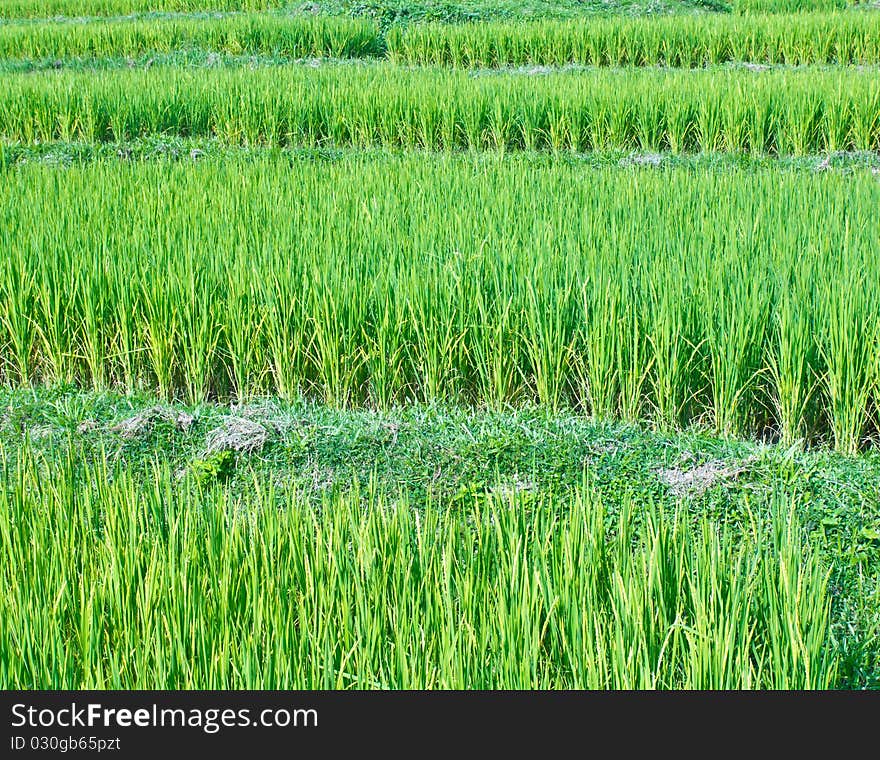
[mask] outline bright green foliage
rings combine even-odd
[[[335,405],[388,405],[409,400],[455,400],[495,406],[535,401],[552,408],[576,407],[600,418],[651,419],[664,428],[698,422],[726,434],[757,434],[774,427],[787,441],[826,439],[847,452],[856,449],[877,424],[880,318],[880,247],[875,212],[880,202],[880,183],[868,172],[851,175],[748,170],[601,169],[532,156],[486,157],[344,154],[342,160],[229,154],[220,162],[97,163],[62,170],[33,164],[8,169],[0,195],[0,295],[0,372],[7,383],[75,381],[92,386],[147,387],[166,397],[248,396],[269,391],[291,396],[301,392]]]
[[[393,28],[388,35],[388,56],[401,63],[444,64],[459,66],[556,65],[575,63],[597,66],[654,65],[693,67],[737,61],[773,64],[859,63],[867,64],[880,62],[880,14],[850,12],[759,16],[685,15],[644,18],[613,17],[564,21],[517,21],[454,25],[428,24]]]
[[[192,48],[200,48],[234,55],[259,53],[301,57],[365,57],[383,54],[383,45],[376,25],[365,20],[247,14],[204,18],[176,17],[98,21],[83,23],[9,24],[0,26],[0,58],[30,59],[78,57],[133,56]]]
[[[153,68],[146,71],[60,72],[5,77],[0,99],[0,135],[11,141],[110,140],[167,132],[187,136],[215,136],[228,143],[322,146],[402,146],[453,149],[547,149],[557,151],[624,149],[695,151],[719,150],[803,154],[825,150],[880,149],[880,91],[874,71],[845,69],[756,72],[723,70],[685,72],[637,69],[556,74],[536,77],[502,74],[473,77],[461,71],[399,69],[385,64],[372,66],[283,67],[254,70],[186,70]]]
[[[858,63],[873,64],[880,62],[880,14],[850,12],[759,16],[679,15],[650,18],[613,17],[568,21],[516,21],[464,24],[417,24],[395,27],[382,36],[377,22],[342,17],[247,14],[205,18],[176,16],[45,23],[13,23],[0,26],[0,59],[52,59],[136,56],[196,48],[235,55],[366,57],[386,55],[397,63],[465,66],[542,65],[586,64],[594,66],[655,65],[697,67],[734,61],[774,64]]]
[[[449,510],[440,502],[416,510],[405,500],[354,491],[326,499],[319,509],[291,494],[279,510],[270,485],[256,482],[245,499],[221,489],[185,489],[163,468],[142,481],[103,461],[84,476],[72,460],[52,466],[49,473],[24,451],[4,462],[8,485],[0,491],[0,621],[0,686],[12,688],[823,688],[834,686],[837,666],[830,638],[827,573],[780,501],[771,527],[720,532],[705,519],[694,527],[684,517],[638,503],[627,504],[617,519],[606,521],[601,500],[587,489],[563,500],[516,495],[472,499]]]
[[[287,0],[38,0],[3,0],[0,4],[0,18],[49,18],[61,16],[70,17],[113,16],[149,12],[237,11],[255,11],[283,7],[288,4]]]
[[[307,5],[260,0],[0,0],[0,385],[0,473],[0,688],[827,688],[877,685],[877,436],[880,429],[880,86],[880,15],[842,8],[844,0],[736,0],[733,15],[667,16],[667,11],[717,3],[577,0],[329,0]],[[192,415],[156,401],[187,400]],[[582,18],[626,11],[651,17]]]
[[[739,13],[748,14],[781,13],[790,13],[840,10],[850,7],[864,5],[864,0],[733,0],[732,5],[734,10]]]
[[[203,485],[210,485],[215,481],[224,482],[229,478],[235,467],[235,455],[233,451],[227,449],[223,449],[194,460],[189,464],[188,471],[195,481]]]
[[[268,0],[3,0],[0,4],[0,18],[28,18],[102,16],[117,16],[140,13],[175,12],[179,13],[252,11],[270,9],[312,14],[343,15],[374,18],[384,26],[432,21],[463,22],[504,18],[515,18],[525,20],[623,14],[634,15],[727,8],[722,0],[587,0]]]

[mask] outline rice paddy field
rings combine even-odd
[[[440,3],[399,0],[299,3],[252,0],[0,0],[0,687],[7,689],[877,689],[880,682],[880,12],[876,4],[803,0]]]

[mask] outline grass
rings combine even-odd
[[[659,515],[636,535],[625,517],[607,544],[601,505],[584,494],[565,504],[530,504],[521,497],[475,505],[452,514],[438,504],[416,514],[407,503],[339,497],[314,510],[293,501],[283,510],[261,508],[267,493],[259,488],[249,509],[214,492],[186,497],[173,493],[167,473],[143,489],[123,474],[108,488],[92,492],[56,476],[54,493],[34,497],[35,481],[19,469],[14,475],[24,489],[3,498],[3,514],[17,516],[2,527],[4,564],[3,638],[30,657],[0,660],[0,681],[7,687],[176,688],[572,688],[826,688],[835,682],[836,663],[824,645],[830,630],[824,571],[783,522],[776,542],[736,541]],[[49,526],[62,519],[67,527],[62,535]]]
[[[460,23],[505,20],[565,19],[613,15],[658,16],[680,13],[721,12],[758,13],[783,13],[838,10],[865,4],[855,0],[697,0],[535,0],[343,0],[320,0],[306,3],[286,0],[43,0],[39,3],[29,0],[6,0],[0,8],[0,19],[79,18],[114,17],[137,14],[281,10],[326,15],[344,15],[376,19],[385,29],[395,26],[429,22]]]
[[[131,19],[81,23],[63,22],[40,24],[7,24],[0,26],[0,57],[20,59],[60,59],[73,57],[101,59],[110,56],[139,56],[148,53],[159,54],[181,49],[197,48],[233,55],[260,53],[293,57],[369,57],[381,55],[384,47],[376,25],[361,19],[269,15],[261,14],[238,14],[213,18],[170,17],[157,19]]]
[[[388,35],[389,56],[397,62],[462,66],[553,65],[576,63],[598,66],[649,65],[691,67],[743,60],[764,64],[873,63],[879,59],[880,15],[861,13],[798,13],[755,17],[714,15],[679,15],[656,18],[615,17],[572,21],[518,21],[462,25],[426,24],[395,28]]]
[[[246,70],[230,69],[187,71],[154,68],[144,71],[57,72],[5,77],[6,86],[0,96],[0,133],[7,141],[116,140],[161,133],[220,138],[228,143],[315,146],[368,146],[498,150],[545,149],[555,151],[609,150],[742,151],[800,155],[828,150],[875,150],[880,144],[880,96],[873,71],[846,70],[753,72],[729,70],[687,72],[629,69],[558,73],[536,77],[491,73],[476,78],[458,70],[406,70],[380,64]]]
[[[618,0],[609,3],[602,0],[472,0],[462,1],[412,0],[323,0],[317,2],[303,2],[280,0],[44,0],[38,4],[31,0],[6,0],[0,8],[0,19],[71,17],[104,17],[163,12],[188,13],[208,11],[227,12],[281,9],[290,12],[340,16],[367,17],[377,20],[385,27],[402,24],[435,21],[454,23],[497,19],[570,18],[588,15],[625,14],[652,14],[720,8],[727,7],[712,0]]]
[[[680,12],[685,13],[726,9],[724,3],[711,0],[572,0],[322,0],[316,4],[323,12],[365,15],[378,19],[384,28],[419,23],[439,22],[450,23],[467,23],[503,20],[565,19],[611,15],[660,15]]]
[[[0,632],[0,687],[12,688],[877,688],[880,683],[880,360],[880,250],[874,221],[880,197],[880,105],[876,13],[831,1],[682,2],[327,0],[312,4],[198,0],[8,0],[0,9]]]
[[[709,170],[599,167],[544,158],[359,154],[319,155],[267,152],[177,163],[106,160],[65,169],[31,163],[8,167],[2,192],[0,342],[6,383],[78,382],[93,387],[148,388],[167,398],[237,397],[269,392],[292,396],[302,393],[334,405],[388,406],[405,400],[447,400],[493,406],[528,403],[582,409],[597,418],[646,419],[665,429],[694,423],[727,434],[828,442],[849,453],[870,444],[876,434],[878,294],[871,277],[880,251],[869,219],[880,198],[880,183],[871,171],[807,173],[755,168]]]
[[[130,57],[192,48],[234,55],[364,57],[387,56],[398,63],[476,66],[585,64],[594,66],[651,65],[693,67],[736,61],[799,65],[820,63],[869,64],[880,62],[880,15],[863,13],[799,14],[756,17],[712,15],[676,15],[657,18],[615,17],[560,21],[516,21],[461,24],[429,23],[395,26],[382,35],[377,22],[341,17],[264,14],[240,14],[207,18],[182,17],[109,19],[102,21],[3,24],[0,28],[0,58],[40,60],[44,59]]]
[[[144,427],[120,426],[156,403],[150,399],[62,390],[5,392],[0,400],[0,458],[5,463],[2,511],[4,640],[16,642],[30,657],[7,657],[0,668],[3,685],[222,687],[520,686],[752,687],[871,686],[880,675],[877,653],[877,514],[878,461],[873,455],[858,459],[686,435],[668,437],[539,409],[495,412],[416,406],[383,412],[341,411],[297,401],[260,400],[244,407],[188,406]],[[223,473],[206,474],[206,444],[230,416],[249,419],[273,431],[261,452],[230,454]],[[710,483],[679,494],[664,482],[664,472],[693,471],[709,462],[725,463]],[[172,420],[185,410],[195,421],[181,428]]]
[[[18,143],[2,143],[3,167],[35,163],[63,167],[120,159],[135,162],[187,162],[265,157],[283,158],[288,161],[303,160],[342,160],[349,156],[384,158],[399,156],[401,152],[382,149],[286,148],[255,146],[245,148],[227,145],[213,138],[187,138],[171,135],[154,135],[118,142],[69,142],[57,141],[30,144]],[[880,170],[880,155],[870,151],[843,151],[795,156],[756,155],[721,151],[707,153],[677,154],[667,152],[649,153],[620,150],[608,150],[577,154],[550,154],[539,152],[516,154],[529,163],[547,163],[551,161],[570,166],[575,165],[585,169],[611,168],[655,170],[684,169],[707,172],[775,170],[784,173],[827,173],[833,175],[849,175]],[[437,154],[424,152],[425,158],[437,158]]]
[[[0,19],[75,17],[119,16],[139,13],[213,11],[225,12],[236,11],[254,11],[278,8],[288,5],[285,0],[42,0],[38,3],[33,0],[4,0],[0,10]]]
[[[737,12],[745,14],[783,13],[838,10],[866,5],[858,0],[734,0],[732,6]]]
[[[218,486],[181,483],[159,464],[144,478],[105,458],[87,466],[73,458],[46,460],[26,447],[2,454],[7,486],[0,493],[0,544],[5,557],[1,601],[4,640],[28,656],[0,658],[0,680],[5,687],[184,688],[207,684],[215,688],[823,688],[836,684],[840,657],[827,644],[832,632],[826,566],[804,540],[786,502],[776,500],[770,525],[718,533],[706,519],[692,524],[683,512],[665,512],[651,502],[624,499],[615,518],[607,520],[602,500],[586,485],[563,498],[521,493],[412,504],[403,495],[392,499],[357,483],[315,505],[291,492],[278,503],[271,482],[255,481],[246,498]]]

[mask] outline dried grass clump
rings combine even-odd
[[[230,416],[225,419],[222,425],[209,433],[207,443],[207,454],[228,450],[249,453],[253,453],[261,450],[269,440],[269,431],[264,425],[244,417]]]
[[[658,472],[661,481],[665,483],[676,497],[694,497],[702,494],[718,482],[729,480],[734,480],[747,471],[750,464],[754,461],[755,457],[751,457],[738,463],[729,463],[719,460],[712,460],[688,470],[677,467],[663,469]]]
[[[194,417],[188,413],[158,406],[153,406],[123,420],[110,428],[111,432],[118,433],[122,438],[130,439],[138,437],[151,431],[157,423],[166,422],[173,423],[178,430],[187,431],[194,423]]]

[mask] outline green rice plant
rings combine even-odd
[[[261,290],[260,302],[264,312],[263,333],[266,343],[265,354],[269,363],[268,371],[272,379],[271,385],[281,397],[289,399],[303,394],[306,389],[302,387],[308,374],[306,366],[307,320],[303,311],[305,304],[300,292],[303,285],[292,277],[274,277],[260,282]]]
[[[737,15],[712,14],[598,18],[563,20],[495,21],[464,24],[431,23],[392,27],[386,35],[388,58],[400,64],[449,65],[463,68],[578,64],[593,66],[661,66],[691,68],[731,62],[806,64],[872,64],[880,61],[880,21],[874,13],[834,12],[846,6],[845,0],[817,0],[813,13],[807,8],[778,8],[779,14]],[[767,0],[743,0],[760,4]]]
[[[593,417],[599,419],[607,419],[616,416],[619,408],[621,362],[617,361],[621,353],[620,344],[622,337],[621,324],[623,320],[622,313],[626,307],[619,285],[612,276],[601,271],[595,273],[593,282],[588,280],[582,287],[583,301],[583,321],[581,342],[584,348],[583,358],[580,367],[582,395]]]
[[[860,0],[736,0],[733,4],[734,11],[741,14],[756,14],[760,15],[770,13],[794,13],[818,11],[840,10],[860,4]]]
[[[56,140],[115,141],[161,134],[215,138],[229,144],[325,147],[360,147],[578,151],[673,149],[680,152],[728,150],[800,155],[819,152],[833,144],[844,150],[880,149],[880,94],[873,71],[857,69],[742,71],[730,69],[685,72],[649,69],[562,71],[537,78],[509,73],[492,73],[473,78],[461,70],[403,69],[380,63],[368,66],[281,66],[270,70],[153,68],[146,70],[64,71],[5,76],[0,96],[0,136],[7,141],[30,143]]]
[[[318,291],[312,297],[313,310],[309,320],[312,337],[309,346],[310,358],[316,369],[315,383],[322,389],[325,403],[335,406],[345,406],[355,398],[362,398],[360,377],[366,351],[359,339],[362,335],[363,302],[357,302],[354,297],[355,283],[344,280],[345,274],[332,273],[328,276],[318,272],[316,263],[312,282]]]
[[[58,271],[50,266],[40,279],[34,305],[35,310],[40,314],[36,321],[35,331],[40,345],[40,352],[44,357],[44,378],[48,383],[63,384],[72,382],[75,375],[74,367],[77,363],[74,357],[74,344],[73,337],[65,327],[71,311],[65,289],[52,282]],[[134,376],[130,373],[126,376],[130,379]]]
[[[436,274],[428,279],[414,276],[404,289],[412,295],[406,302],[408,324],[411,328],[412,340],[404,347],[408,353],[407,362],[413,369],[413,384],[416,397],[423,401],[445,401],[454,399],[459,395],[461,380],[459,374],[465,365],[461,352],[467,327],[463,324],[463,311],[460,307],[462,283],[461,279],[454,275],[446,280],[448,289],[441,289],[441,280]]]
[[[731,104],[736,102],[736,93],[723,93],[718,90],[711,90],[699,103],[696,108],[694,127],[696,142],[703,152],[716,152],[722,150],[725,144],[735,144],[733,138],[727,138],[724,128],[726,126],[724,117],[726,112],[735,107]],[[734,100],[727,100],[732,96]]]
[[[114,325],[114,335],[108,337],[108,357],[110,361],[110,376],[113,383],[121,383],[124,388],[133,389],[142,383],[146,374],[142,325],[143,303],[140,296],[140,288],[128,278],[126,267],[108,268],[108,279],[113,283],[110,287],[111,298],[115,310],[111,321]],[[200,387],[199,377],[201,373],[197,373],[192,376],[187,375],[187,383],[191,393]],[[204,321],[204,317],[191,311],[190,318],[196,323]],[[65,321],[52,329],[63,333]],[[189,371],[196,369],[196,364],[190,359]],[[70,380],[75,377],[73,368],[70,369]],[[209,386],[205,391],[205,395],[209,394],[213,386]],[[209,299],[203,305],[208,306]],[[216,362],[216,357],[212,355],[212,359]]]
[[[760,354],[766,339],[766,325],[770,303],[766,288],[761,281],[741,276],[742,270],[749,267],[743,260],[750,255],[750,240],[739,238],[737,249],[729,259],[715,262],[700,274],[702,285],[699,290],[700,308],[710,315],[703,324],[712,398],[712,414],[716,432],[728,435],[737,434],[751,427],[744,417],[746,410],[755,411],[754,397],[757,374],[761,369]],[[719,248],[725,244],[716,239],[715,243]],[[743,238],[755,232],[744,231]]]
[[[280,0],[46,0],[36,3],[31,0],[4,0],[0,10],[0,19],[46,18],[57,17],[121,16],[135,13],[164,12],[222,11],[255,11],[282,7],[286,4]]]
[[[100,265],[89,267],[91,276],[77,278],[74,283],[72,296],[80,300],[75,309],[82,315],[81,329],[78,344],[92,386],[99,389],[106,387],[107,381],[107,355],[108,345],[104,339],[103,327],[109,316],[107,312],[110,303],[108,297],[108,283]]]
[[[876,88],[871,92],[866,93],[864,98],[850,103],[849,107],[851,114],[850,141],[856,150],[871,150],[867,146],[871,145],[873,136],[880,133],[880,115],[874,111],[874,107],[880,104],[880,93]]]
[[[226,316],[223,326],[223,344],[228,356],[231,386],[236,398],[245,399],[262,389],[267,362],[262,358],[264,343],[261,339],[264,321],[259,300],[258,274],[247,262],[246,257],[236,257],[236,268],[228,272],[226,303]]]
[[[0,382],[12,385],[65,381],[88,387],[147,389],[166,397],[239,399],[265,393],[318,398],[335,405],[389,406],[414,400],[468,402],[492,407],[536,402],[551,408],[575,407],[598,418],[646,420],[668,429],[702,422],[728,434],[777,434],[786,440],[833,441],[842,451],[863,445],[877,424],[875,354],[880,299],[870,276],[880,268],[880,246],[871,221],[880,188],[871,171],[809,172],[751,165],[694,172],[690,167],[608,166],[535,154],[285,153],[266,151],[180,162],[100,160],[61,168],[30,161],[7,170],[0,191],[0,357]]]
[[[822,570],[815,564],[811,566],[803,563],[803,557],[794,549],[797,541],[797,523],[791,517],[786,521],[777,519],[773,526],[773,541],[778,549],[779,565],[768,572],[769,568],[765,567],[762,585],[765,613],[763,620],[769,633],[768,640],[779,643],[789,637],[793,645],[782,651],[775,642],[769,645],[777,651],[773,665],[780,688],[790,689],[805,679],[809,681],[828,666],[826,656],[815,656],[822,644],[816,637],[816,630],[802,624],[806,620],[827,619],[828,609],[817,605],[817,597],[807,589],[823,583]]]
[[[365,351],[365,369],[369,377],[370,390],[369,396],[378,408],[388,409],[401,394],[406,386],[404,364],[406,357],[406,321],[405,306],[387,287],[378,286],[381,293],[373,296],[384,300],[377,305],[377,317],[363,326]]]
[[[820,353],[825,367],[824,384],[829,422],[835,446],[838,450],[852,454],[859,450],[869,417],[869,402],[873,392],[874,375],[873,368],[877,331],[880,324],[880,304],[875,283],[857,271],[842,272],[832,264],[827,267],[827,278],[821,283],[827,307],[820,324]]]
[[[182,50],[200,49],[233,55],[260,54],[292,58],[313,57],[351,58],[381,56],[383,51],[377,24],[364,19],[247,14],[193,18],[175,16],[145,19],[135,18],[34,23],[9,23],[0,25],[0,59],[83,59],[153,55]]]
[[[519,359],[517,350],[518,344],[514,339],[516,332],[511,297],[497,296],[489,302],[483,289],[476,288],[476,312],[468,327],[466,341],[472,357],[470,363],[474,371],[476,397],[487,402],[494,409],[514,400]]]
[[[7,377],[21,383],[27,383],[32,377],[32,355],[37,339],[38,332],[30,316],[35,311],[31,303],[32,291],[36,289],[35,275],[26,273],[9,258],[2,265],[2,285],[0,289],[0,319],[4,335],[0,345],[3,359],[4,373]],[[54,345],[51,351],[56,367],[58,362],[58,354]]]
[[[647,293],[646,311],[650,316],[645,327],[650,356],[650,405],[654,408],[651,414],[664,428],[676,428],[685,419],[687,406],[692,400],[687,397],[689,390],[700,386],[688,377],[693,370],[695,356],[700,347],[694,343],[693,326],[693,306],[694,296],[688,284],[687,273],[681,261],[671,255],[654,270],[646,285]],[[668,241],[667,246],[671,248],[675,241]]]
[[[195,402],[207,397],[213,387],[217,386],[219,380],[213,376],[218,363],[217,353],[222,333],[221,321],[216,311],[218,302],[216,292],[198,287],[196,278],[191,272],[188,278],[181,297],[180,336],[185,394],[188,400]],[[241,362],[239,357],[233,366],[238,366]]]
[[[647,331],[647,321],[652,317],[644,307],[646,301],[636,296],[637,289],[643,286],[638,272],[634,271],[629,278],[628,288],[632,289],[628,295],[620,324],[621,336],[618,343],[615,361],[618,367],[617,374],[620,379],[620,414],[623,419],[633,422],[644,418],[644,407],[648,393],[646,387],[653,365],[653,357],[649,351]]]
[[[810,425],[809,405],[816,390],[818,356],[814,332],[815,284],[805,277],[800,267],[800,263],[786,262],[777,282],[776,308],[772,312],[773,341],[768,344],[765,359],[770,381],[772,402],[782,442],[787,446],[806,438]]]
[[[777,134],[775,140],[775,145],[780,153],[801,155],[812,146],[820,143],[819,131],[826,123],[823,118],[824,105],[820,100],[814,97],[809,93],[804,93],[801,97],[790,99],[785,106],[789,113],[777,121]],[[829,138],[823,141],[828,144]]]
[[[568,394],[565,385],[571,374],[569,367],[575,340],[571,311],[574,303],[570,293],[571,285],[545,281],[540,291],[535,290],[534,281],[527,283],[527,290],[523,341],[528,363],[527,379],[533,379],[538,402],[554,410],[559,408]]]
[[[140,331],[148,359],[148,366],[158,393],[161,398],[168,399],[174,396],[176,388],[177,365],[180,355],[178,350],[179,340],[179,327],[178,323],[181,303],[173,287],[167,287],[167,283],[142,280],[140,284],[140,296],[144,305],[141,317]]]
[[[664,114],[664,119],[666,126],[665,144],[672,153],[684,153],[694,141],[693,133],[695,122],[693,111],[693,105],[682,100],[670,103]],[[756,152],[755,148],[751,149]],[[764,145],[763,141],[760,145]]]
[[[825,122],[818,127],[826,139],[825,150],[830,153],[842,150],[848,141],[848,132],[850,128],[846,120],[842,115],[839,108],[833,104],[829,104],[823,108],[822,117]],[[858,135],[861,130],[857,125],[854,130],[856,143],[860,139]],[[871,130],[870,124],[866,130],[869,135]]]
[[[451,504],[431,499],[419,506],[354,482],[317,504],[294,491],[282,494],[258,479],[243,494],[200,475],[182,480],[158,463],[141,478],[105,458],[88,465],[71,457],[49,462],[26,450],[0,452],[6,477],[0,493],[0,631],[7,645],[0,650],[0,684],[5,688],[313,688],[336,689],[421,688],[722,688],[828,688],[836,684],[837,656],[829,625],[828,572],[792,516],[798,504],[775,496],[769,525],[729,526],[720,531],[704,516],[696,524],[670,509],[624,499],[615,515],[597,493],[586,487],[568,496],[480,495]]]

